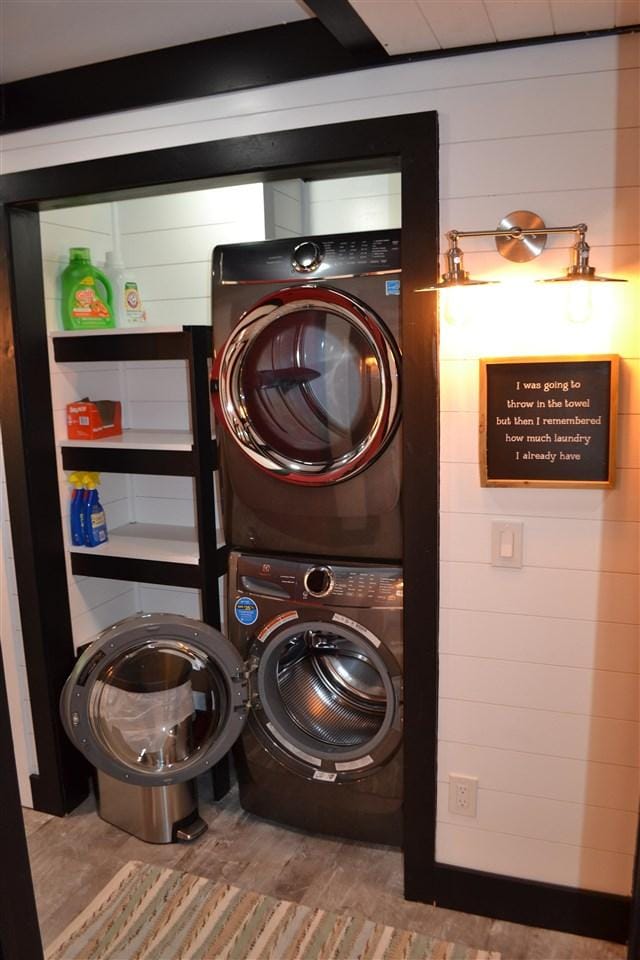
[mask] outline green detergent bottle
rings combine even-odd
[[[90,249],[83,247],[76,247],[69,250],[69,263],[62,274],[62,296],[61,307],[63,329],[68,330],[83,330],[115,328],[112,287],[109,280],[104,273],[91,263]]]

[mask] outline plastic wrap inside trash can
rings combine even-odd
[[[132,692],[121,689],[110,684],[105,684],[100,696],[100,714],[102,722],[118,730],[126,743],[139,754],[146,753],[160,753],[166,746],[168,737],[173,728],[195,713],[191,682],[187,682],[165,690],[149,692]]]

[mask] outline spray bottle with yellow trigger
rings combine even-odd
[[[108,541],[108,535],[105,514],[104,510],[100,502],[97,488],[100,481],[100,473],[88,473],[83,475],[83,483],[87,491],[84,507],[84,545],[90,547],[96,547]]]
[[[70,506],[70,527],[71,541],[74,546],[80,546],[85,544],[84,533],[85,492],[83,479],[83,475],[77,472],[72,472],[68,478],[72,488]]]

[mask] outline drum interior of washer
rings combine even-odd
[[[364,745],[375,736],[383,724],[387,709],[387,697],[379,671],[363,649],[358,648],[353,642],[332,632],[307,630],[290,640],[279,660],[277,670],[278,689],[288,715],[304,733],[325,745],[347,748]]]

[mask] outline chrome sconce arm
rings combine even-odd
[[[548,227],[538,215],[530,211],[514,211],[503,218],[496,229],[463,231],[451,230],[446,234],[450,245],[445,253],[447,268],[439,282],[422,290],[436,290],[449,287],[482,284],[498,281],[473,280],[464,268],[463,253],[458,242],[460,238],[475,237],[494,237],[498,251],[504,258],[513,262],[526,262],[539,256],[545,248],[548,235],[553,234],[573,233],[577,238],[571,249],[571,261],[565,276],[541,281],[546,282],[561,282],[581,280],[611,282],[627,282],[620,278],[600,277],[589,263],[590,247],[586,240],[587,227],[585,223],[559,227]]]

